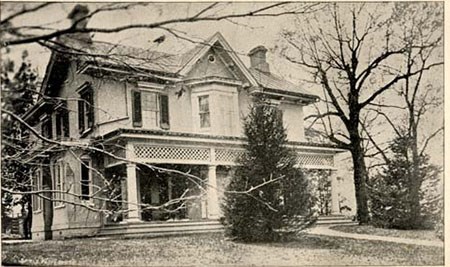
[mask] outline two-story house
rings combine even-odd
[[[263,95],[281,112],[290,145],[298,154],[298,167],[303,168],[335,170],[334,155],[342,151],[338,148],[305,142],[303,123],[303,107],[316,101],[318,97],[271,73],[266,57],[267,49],[260,45],[249,52],[251,67],[246,67],[221,34],[217,32],[205,42],[182,54],[175,55],[91,40],[87,34],[75,34],[59,39],[63,44],[52,52],[41,90],[42,95],[35,107],[26,114],[25,119],[43,138],[35,137],[35,148],[30,156],[37,167],[33,174],[33,189],[47,192],[34,196],[32,234],[34,239],[45,239],[98,234],[109,227],[117,232],[127,233],[132,225],[141,233],[152,229],[137,226],[161,221],[182,222],[169,224],[174,230],[194,222],[217,222],[221,212],[220,205],[224,189],[236,163],[235,159],[244,152],[245,140],[242,129],[242,120],[246,115],[254,98]],[[68,17],[75,21],[88,13],[87,7],[78,5]],[[338,193],[332,189],[332,211],[338,211]],[[180,175],[177,171],[194,175],[192,177]],[[199,229],[206,229],[207,224],[198,224]],[[77,27],[84,27],[87,23],[79,23]],[[332,175],[332,188],[335,182],[335,175]],[[180,198],[185,201],[178,206]]]

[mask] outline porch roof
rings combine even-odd
[[[210,140],[222,141],[233,141],[239,143],[244,143],[247,139],[244,137],[214,135],[191,133],[160,130],[140,129],[120,128],[104,135],[96,138],[97,141],[106,141],[120,137],[126,135],[132,135],[138,138],[147,136],[174,137],[187,138],[200,139],[206,142]],[[289,141],[288,144],[290,146],[300,147],[309,148],[307,147],[316,148],[321,148],[330,152],[338,153],[347,151],[345,149],[336,145],[330,144],[317,143],[307,142]]]

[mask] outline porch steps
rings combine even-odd
[[[351,216],[337,215],[328,215],[326,216],[319,216],[318,219],[315,224],[318,225],[341,224],[356,224],[357,222],[353,220]]]
[[[143,222],[124,224],[107,225],[96,235],[99,237],[151,237],[175,235],[197,234],[219,232],[223,231],[223,225],[217,221],[210,220],[206,221],[180,222]]]

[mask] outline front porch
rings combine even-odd
[[[114,134],[110,134],[105,147],[109,147],[111,155],[105,158],[105,169],[108,177],[118,177],[121,191],[118,199],[122,200],[122,206],[115,208],[126,211],[118,221],[130,224],[146,222],[198,222],[208,220],[217,221],[221,215],[220,205],[223,197],[226,185],[233,174],[233,168],[236,164],[236,159],[245,153],[244,146],[245,142],[243,138],[220,136],[214,136],[157,131],[123,129]],[[298,142],[292,142],[288,144],[298,153],[298,168],[330,170],[331,192],[331,214],[339,214],[339,194],[336,189],[337,180],[334,159],[336,153],[343,152],[337,148]],[[115,220],[106,220],[107,225]]]
[[[228,166],[216,166],[185,164],[152,164],[142,163],[138,164],[130,163],[117,165],[106,170],[107,177],[115,177],[113,181],[117,186],[114,195],[109,195],[107,199],[115,199],[108,202],[108,210],[120,216],[109,216],[104,223],[108,224],[122,222],[136,223],[141,222],[163,222],[167,221],[176,222],[211,220],[217,220],[221,214],[219,206],[223,198],[225,187],[233,170]],[[210,183],[215,180],[214,184]]]

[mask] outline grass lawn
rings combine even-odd
[[[128,266],[171,265],[215,265],[219,264],[234,265],[361,265],[443,265],[443,248],[399,244],[376,241],[366,241],[322,236],[306,235],[281,243],[265,243],[247,244],[229,241],[221,234],[199,235],[145,239],[113,239],[109,240],[91,239],[76,239],[61,241],[47,241],[17,244],[2,244],[2,264],[53,265],[83,265],[87,266],[104,265]]]
[[[402,238],[417,239],[437,241],[440,241],[433,230],[406,230],[388,229],[378,228],[368,225],[358,226],[360,225],[339,225],[331,227],[331,229],[348,233],[366,234],[382,236],[398,237]]]

